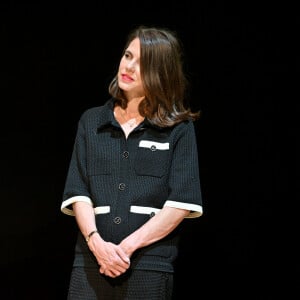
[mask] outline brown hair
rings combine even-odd
[[[187,80],[183,71],[182,54],[182,49],[180,42],[175,33],[168,29],[140,26],[129,33],[124,51],[135,38],[139,38],[140,42],[140,66],[141,76],[145,93],[145,99],[140,103],[139,110],[140,114],[148,119],[151,123],[161,127],[167,127],[186,120],[196,120],[199,116],[200,112],[192,112],[190,108],[185,106],[185,100],[187,84]],[[126,108],[127,101],[118,85],[117,74],[111,82],[109,86],[109,94],[118,100],[122,108]]]

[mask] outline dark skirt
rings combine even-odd
[[[172,300],[173,282],[173,273],[168,273],[155,271],[141,270],[129,270],[124,274],[116,278],[111,278],[99,273],[99,269],[78,267],[74,267],[71,274],[68,296],[68,300],[131,300]]]

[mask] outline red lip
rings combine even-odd
[[[132,78],[126,74],[121,74],[122,81],[127,82],[132,82],[133,80],[133,78]]]

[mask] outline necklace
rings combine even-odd
[[[129,120],[124,124],[126,124],[131,128],[136,126],[136,119],[134,118]]]
[[[138,114],[137,117],[134,117],[130,119],[129,120],[125,118],[125,114],[122,111],[120,107],[119,109],[119,114],[123,120],[124,122],[123,126],[130,126],[128,127],[132,128],[137,126],[137,118],[139,121],[140,117]]]

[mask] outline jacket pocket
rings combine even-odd
[[[149,140],[140,140],[137,151],[136,158],[135,170],[137,175],[144,176],[148,176],[161,177],[165,175],[168,171],[168,167],[169,163],[170,155],[169,143],[162,143]]]

